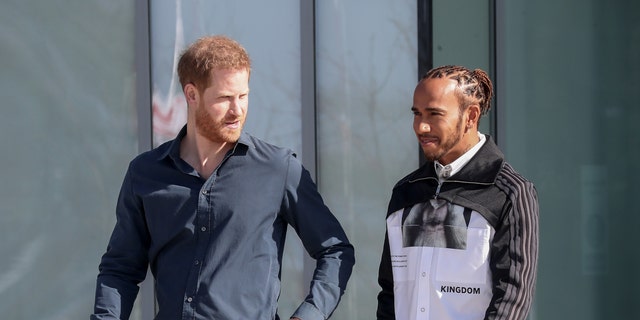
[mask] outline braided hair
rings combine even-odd
[[[423,76],[421,80],[432,78],[447,78],[457,81],[457,87],[461,90],[456,90],[456,94],[460,101],[460,106],[462,111],[472,104],[476,104],[480,106],[481,115],[487,114],[491,106],[491,100],[493,96],[493,85],[487,73],[480,69],[471,70],[461,66],[447,65],[432,69]]]

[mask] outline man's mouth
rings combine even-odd
[[[436,137],[428,136],[419,136],[418,139],[420,143],[420,144],[424,145],[429,144],[435,144],[440,140]]]
[[[236,129],[240,127],[240,120],[236,120],[234,121],[226,121],[225,123],[226,127],[230,128],[231,129]]]

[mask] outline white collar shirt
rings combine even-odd
[[[471,159],[479,150],[486,141],[486,136],[478,131],[478,136],[480,141],[461,156],[449,164],[444,166],[436,160],[434,163],[435,170],[440,182],[442,182],[455,174],[461,170]]]

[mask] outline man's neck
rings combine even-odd
[[[180,149],[180,157],[195,169],[204,179],[208,179],[213,173],[222,161],[229,150],[233,148],[234,143],[224,143],[214,142],[194,132],[189,132],[189,129],[181,144]]]

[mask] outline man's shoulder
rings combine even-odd
[[[512,166],[509,162],[505,162],[502,167],[502,168],[499,173],[499,178],[503,179],[517,183],[528,184],[532,184],[532,182],[523,175]]]
[[[500,171],[496,180],[496,186],[504,192],[508,194],[522,195],[536,192],[533,182],[528,179],[515,169],[512,165],[505,161]]]
[[[433,162],[427,162],[403,177],[399,180],[398,180],[394,186],[394,189],[396,189],[414,181],[427,179],[430,178],[435,178],[435,172],[433,169]]]
[[[387,210],[387,216],[400,208],[402,208],[413,205],[413,204],[425,201],[433,196],[437,183],[437,178],[435,178],[435,172],[433,168],[433,163],[428,162],[405,176],[402,179],[398,180],[392,189],[392,191]]]
[[[163,158],[168,156],[171,145],[174,140],[169,141],[165,142],[158,146],[146,151],[144,151],[135,156],[130,162],[130,167],[142,167],[151,165],[152,163],[156,163],[162,160]]]
[[[257,137],[252,135],[248,133],[243,133],[239,141],[237,141],[241,144],[246,145],[249,151],[259,156],[270,158],[279,158],[292,156],[296,156],[295,152],[292,149],[280,146]]]

